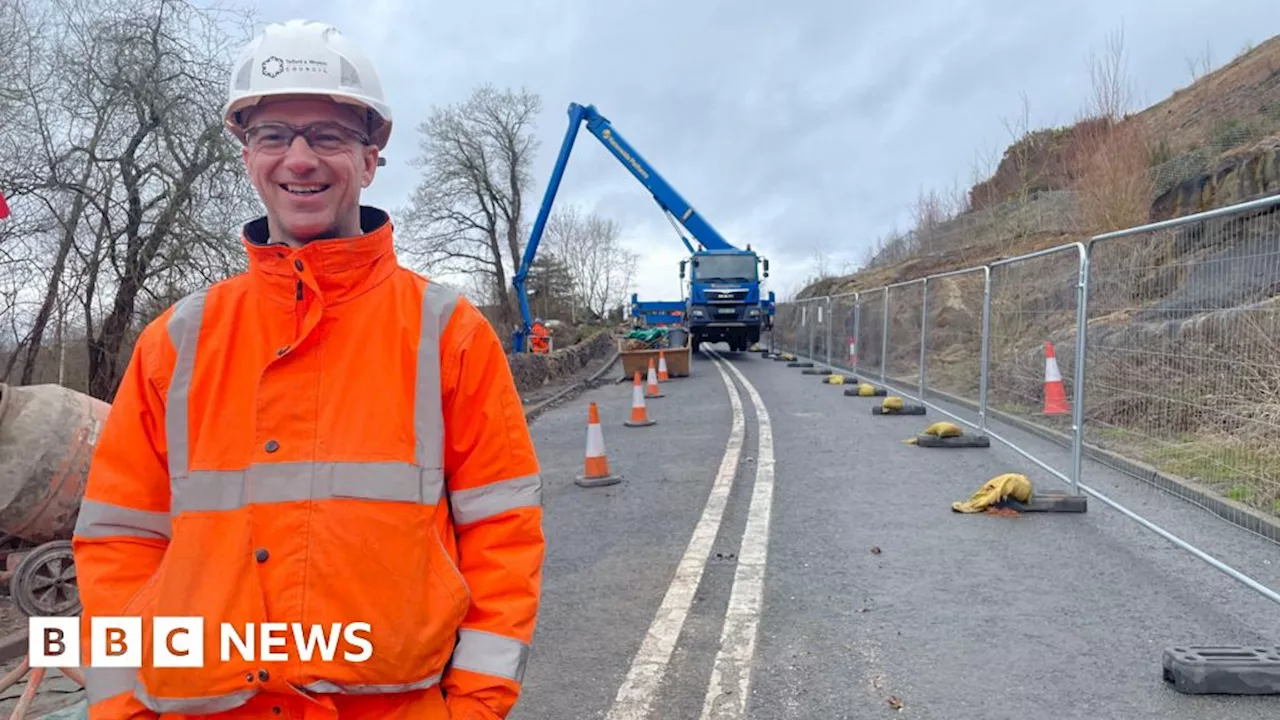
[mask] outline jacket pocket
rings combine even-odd
[[[305,624],[367,623],[372,654],[369,660],[354,666],[314,665],[316,672],[357,684],[411,683],[441,671],[449,656],[460,619],[467,612],[467,585],[442,548],[433,528],[434,507],[414,503],[345,499],[317,501],[312,504],[307,542],[305,615],[302,619]]]
[[[461,621],[470,605],[471,597],[470,587],[465,577],[446,549],[437,529],[433,524],[430,531],[433,552],[433,559],[437,577],[444,587],[448,589],[460,607],[455,609],[462,615],[457,618],[457,623]]]
[[[256,669],[257,665],[241,658],[235,644],[231,644],[229,662],[222,662],[222,625],[227,622],[241,638],[265,619],[262,590],[254,564],[249,522],[244,511],[181,516],[175,520],[172,540],[147,602],[144,624],[149,625],[154,616],[196,618],[202,620],[204,668],[156,668],[154,661],[154,639],[148,631],[140,677],[149,694],[156,697],[193,697],[256,689],[244,679],[248,668]],[[249,647],[257,650],[256,638]]]

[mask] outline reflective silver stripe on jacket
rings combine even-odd
[[[451,665],[456,668],[510,679],[518,683],[522,682],[529,655],[529,646],[518,639],[479,630],[463,628],[459,632],[458,641],[453,654]]]
[[[195,471],[185,478],[175,478],[172,482],[172,513],[233,510],[252,504],[344,498],[365,499],[435,505],[442,497],[444,480],[442,471],[424,469],[407,464],[388,462],[287,462],[254,465],[243,471]]]
[[[421,690],[429,688],[439,683],[442,675],[438,673],[415,682],[394,684],[362,684],[344,685],[322,680],[306,684],[302,688],[311,692],[359,695],[360,694],[389,694]]]
[[[171,521],[169,513],[140,510],[94,500],[82,499],[74,531],[75,535],[86,538],[131,537],[167,540],[171,537]]]
[[[174,513],[198,510],[232,509],[250,503],[341,497],[436,503],[443,494],[444,425],[441,394],[440,338],[459,301],[456,291],[428,281],[421,310],[414,407],[415,465],[388,463],[269,463],[253,465],[242,471],[189,471],[190,446],[188,401],[195,368],[207,289],[188,296],[177,303],[166,326],[177,356],[168,393],[166,424]]]
[[[205,696],[189,698],[156,698],[147,693],[139,681],[134,690],[135,697],[145,706],[158,713],[197,714],[211,714],[229,711],[245,704],[257,694],[257,689],[247,689],[214,696]]]
[[[189,401],[208,289],[200,290],[177,302],[166,327],[177,356],[167,398],[166,425],[172,497],[170,515],[186,512],[232,510],[249,504],[337,498],[348,498],[437,504],[446,493],[443,466],[444,421],[441,400],[440,337],[458,303],[458,294],[446,287],[429,282],[423,300],[415,401],[415,464],[318,462],[257,464],[238,471],[190,471]],[[496,481],[484,486],[451,493],[455,524],[464,525],[484,520],[513,509],[541,506],[541,477],[533,475]],[[169,538],[169,522],[159,514],[101,502],[85,501],[75,532],[84,537],[124,536]]]
[[[91,705],[111,698],[117,695],[134,690],[138,672],[137,668],[119,668],[90,666],[86,661],[82,670],[85,681],[86,698]]]
[[[452,508],[455,524],[461,526],[491,518],[503,512],[526,507],[540,507],[542,502],[542,484],[540,475],[534,474],[491,483],[475,488],[451,491]]]

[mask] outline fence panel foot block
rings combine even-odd
[[[1177,692],[1188,694],[1265,695],[1280,694],[1280,646],[1267,647],[1245,646],[1196,646],[1186,645],[1166,648],[1163,654],[1163,677]]]
[[[1050,493],[1034,493],[1026,504],[1008,497],[996,505],[1000,507],[1006,507],[1021,512],[1050,512],[1083,513],[1087,511],[1087,496]]]
[[[916,415],[926,415],[926,407],[919,405],[905,405],[899,409],[887,409],[882,406],[876,406],[872,408],[872,414],[877,416]]]
[[[932,435],[918,435],[916,444],[920,447],[933,448],[990,448],[990,439],[984,435],[970,436],[966,435],[945,437],[939,437]]]

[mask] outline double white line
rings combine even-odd
[[[745,717],[753,658],[762,602],[774,477],[773,440],[769,415],[758,392],[739,370],[711,350],[710,355],[726,387],[733,415],[729,440],[703,512],[661,604],[609,712],[606,720],[646,720],[685,622],[713,544],[718,533],[744,445],[745,424],[742,400],[727,368],[745,388],[753,404],[757,421],[758,452],[754,487],[718,651],[713,667],[701,715],[702,720]]]

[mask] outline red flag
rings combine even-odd
[[[2,193],[0,193],[0,220],[1,220],[9,216],[9,209],[7,205],[4,197]]]

